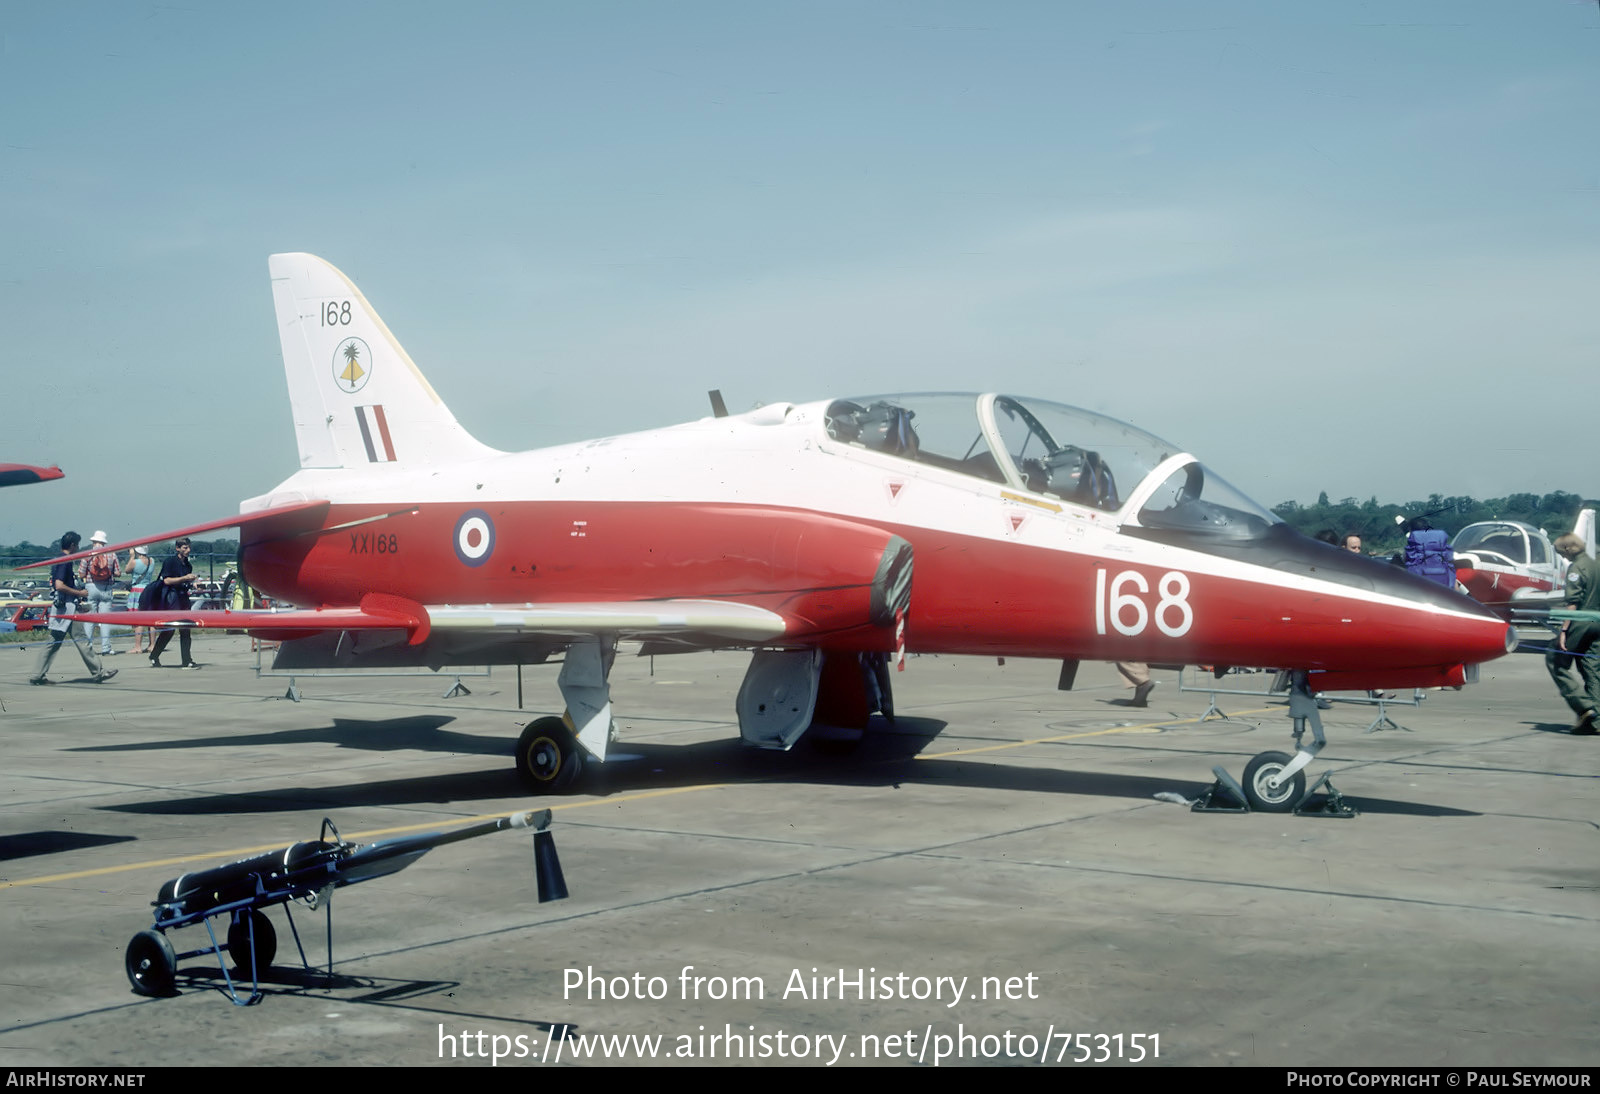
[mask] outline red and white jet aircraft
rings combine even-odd
[[[1295,757],[1267,752],[1246,769],[1245,789],[1258,808],[1289,810],[1304,790],[1304,768],[1322,742],[1313,691],[1462,684],[1474,664],[1505,654],[1516,643],[1508,625],[1471,600],[1387,565],[1304,538],[1211,473],[1183,449],[1121,422],[1058,403],[1001,394],[882,395],[766,407],[657,430],[520,453],[493,451],[463,429],[356,286],[327,262],[303,253],[269,258],[301,470],[230,517],[117,545],[117,549],[236,525],[241,567],[251,585],[300,609],[260,614],[214,611],[117,613],[113,623],[239,628],[284,641],[279,667],[534,663],[565,650],[559,681],[567,715],[530,724],[517,747],[517,766],[537,789],[567,789],[586,760],[604,761],[613,730],[607,676],[619,639],[643,640],[646,650],[747,647],[755,652],[736,701],[742,737],[760,747],[787,748],[814,722],[863,726],[872,709],[889,710],[884,655],[890,651],[1274,667],[1294,671],[1296,740],[1309,718],[1318,742]]]

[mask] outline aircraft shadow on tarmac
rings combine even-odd
[[[997,762],[990,753],[923,759],[917,758],[947,726],[942,720],[902,717],[891,727],[878,718],[859,744],[803,741],[789,753],[750,749],[734,738],[684,745],[621,743],[605,765],[589,764],[579,788],[580,796],[601,796],[709,784],[749,784],[762,783],[899,787],[902,783],[950,785],[974,789],[1014,790],[1151,801],[1159,792],[1176,792],[1192,800],[1211,784],[1212,778],[1198,756],[1193,780],[1072,770]],[[196,815],[295,812],[307,809],[466,802],[531,796],[508,764],[487,770],[328,786],[294,786],[107,806],[107,811],[161,815]],[[1470,811],[1432,805],[1352,797],[1355,806],[1365,812],[1438,817],[1477,815]],[[493,754],[509,754],[509,742],[496,740]]]
[[[391,719],[371,720],[334,718],[332,726],[251,734],[225,734],[179,740],[167,739],[126,744],[83,746],[65,750],[75,752],[131,752],[223,747],[268,746],[291,746],[301,744],[331,744],[341,748],[380,752],[409,750],[458,754],[503,756],[510,754],[505,737],[472,735],[456,732],[442,732],[442,727],[456,720],[453,716],[418,715]]]
[[[48,830],[0,836],[0,862],[101,846],[129,841],[136,838],[131,836]]]

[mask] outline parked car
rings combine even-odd
[[[0,631],[28,631],[46,627],[48,621],[49,601],[24,601],[0,604],[0,625]]]

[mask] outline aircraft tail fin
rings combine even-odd
[[[359,468],[368,470],[478,458],[496,454],[465,431],[364,296],[342,272],[314,255],[295,253],[271,255],[269,265],[276,313],[302,468]]]
[[[1596,558],[1596,545],[1595,541],[1596,521],[1595,509],[1591,507],[1585,507],[1579,512],[1572,531],[1584,540],[1586,553],[1590,559]]]

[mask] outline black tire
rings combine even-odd
[[[577,782],[582,773],[583,755],[575,737],[562,718],[550,716],[538,719],[526,726],[516,746],[516,768],[528,787],[536,793],[551,794],[568,792]]]
[[[132,937],[125,953],[125,970],[135,992],[148,996],[165,996],[173,994],[176,974],[176,958],[172,945],[163,933],[153,930],[145,930]]]
[[[236,915],[227,932],[228,951],[232,964],[241,977],[254,981],[259,979],[260,972],[271,966],[276,955],[277,939],[275,929],[265,914],[255,908]],[[251,965],[250,922],[254,923],[255,943],[255,967]]]
[[[1268,780],[1278,775],[1293,759],[1290,755],[1276,751],[1261,753],[1251,759],[1244,769],[1242,785],[1251,810],[1263,812],[1289,813],[1304,795],[1306,783],[1304,770],[1297,771],[1288,781],[1274,788],[1269,785]]]

